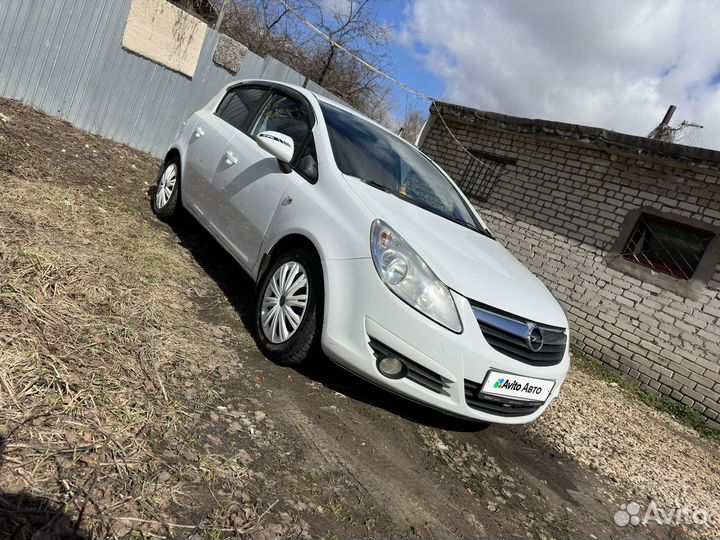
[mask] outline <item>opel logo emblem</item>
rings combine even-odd
[[[540,351],[542,347],[544,342],[543,335],[541,330],[538,326],[533,323],[528,323],[528,332],[526,336],[526,342],[528,346],[531,351],[536,352]]]

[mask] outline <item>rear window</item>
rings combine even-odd
[[[256,87],[237,87],[229,91],[223,99],[217,109],[215,114],[219,117],[233,126],[240,130],[244,130],[250,115],[263,98],[267,89]]]

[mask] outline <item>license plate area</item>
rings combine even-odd
[[[530,402],[537,402],[544,403],[549,397],[555,384],[554,380],[543,379],[518,375],[494,370],[490,370],[487,375],[480,389],[480,395],[484,395],[490,398],[505,398],[502,400],[526,404]]]

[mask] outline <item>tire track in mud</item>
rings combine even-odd
[[[285,421],[292,426],[307,445],[307,450],[304,454],[306,467],[310,467],[321,475],[340,476],[351,490],[357,491],[361,498],[373,500],[374,506],[384,513],[399,528],[414,536],[431,538],[444,537],[486,537],[486,532],[474,515],[466,513],[450,502],[452,498],[442,490],[442,486],[430,481],[422,464],[408,461],[408,456],[397,456],[397,440],[389,441],[386,434],[372,428],[372,438],[368,432],[353,427],[371,423],[366,419],[359,422],[350,411],[342,410],[350,418],[340,418],[338,414],[322,414],[323,423],[330,429],[326,429],[302,410],[308,405],[290,395],[280,396],[276,394],[277,401],[285,413]],[[360,439],[364,441],[352,449],[354,442]]]
[[[446,426],[403,417],[403,403],[372,387],[362,388],[363,382],[353,384],[333,367],[323,368],[330,376],[309,375],[266,363],[263,369],[263,384],[273,388],[272,397],[263,404],[295,449],[296,460],[292,466],[295,471],[309,471],[313,485],[320,489],[320,502],[327,507],[328,497],[342,500],[346,507],[339,519],[351,518],[346,524],[354,536],[437,538],[549,537],[564,538],[597,536],[624,538],[623,532],[633,533],[632,537],[657,538],[654,530],[617,531],[612,525],[613,501],[623,497],[614,486],[608,485],[594,474],[530,441],[523,427],[499,427],[481,432],[459,428],[449,418]],[[433,459],[432,452],[422,434],[437,434],[456,450],[469,445],[481,454],[462,461],[461,467],[484,466],[482,457],[493,459],[501,471],[482,486],[480,494],[466,484],[461,472]],[[374,525],[363,527],[366,516],[372,516]],[[252,361],[268,362],[261,356],[251,355]],[[498,492],[508,501],[496,504]],[[515,477],[518,481],[508,484],[506,477]],[[322,525],[314,533],[322,533]]]

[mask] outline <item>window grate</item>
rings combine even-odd
[[[645,214],[641,214],[621,255],[625,259],[652,269],[652,270],[684,280],[690,280],[697,269],[710,243],[715,237],[714,233],[695,227],[679,223],[665,218]]]
[[[471,154],[476,158],[471,160],[459,185],[461,189],[467,197],[482,202],[486,201],[500,177],[505,166],[515,164],[517,160],[495,155],[476,150],[470,150]]]

